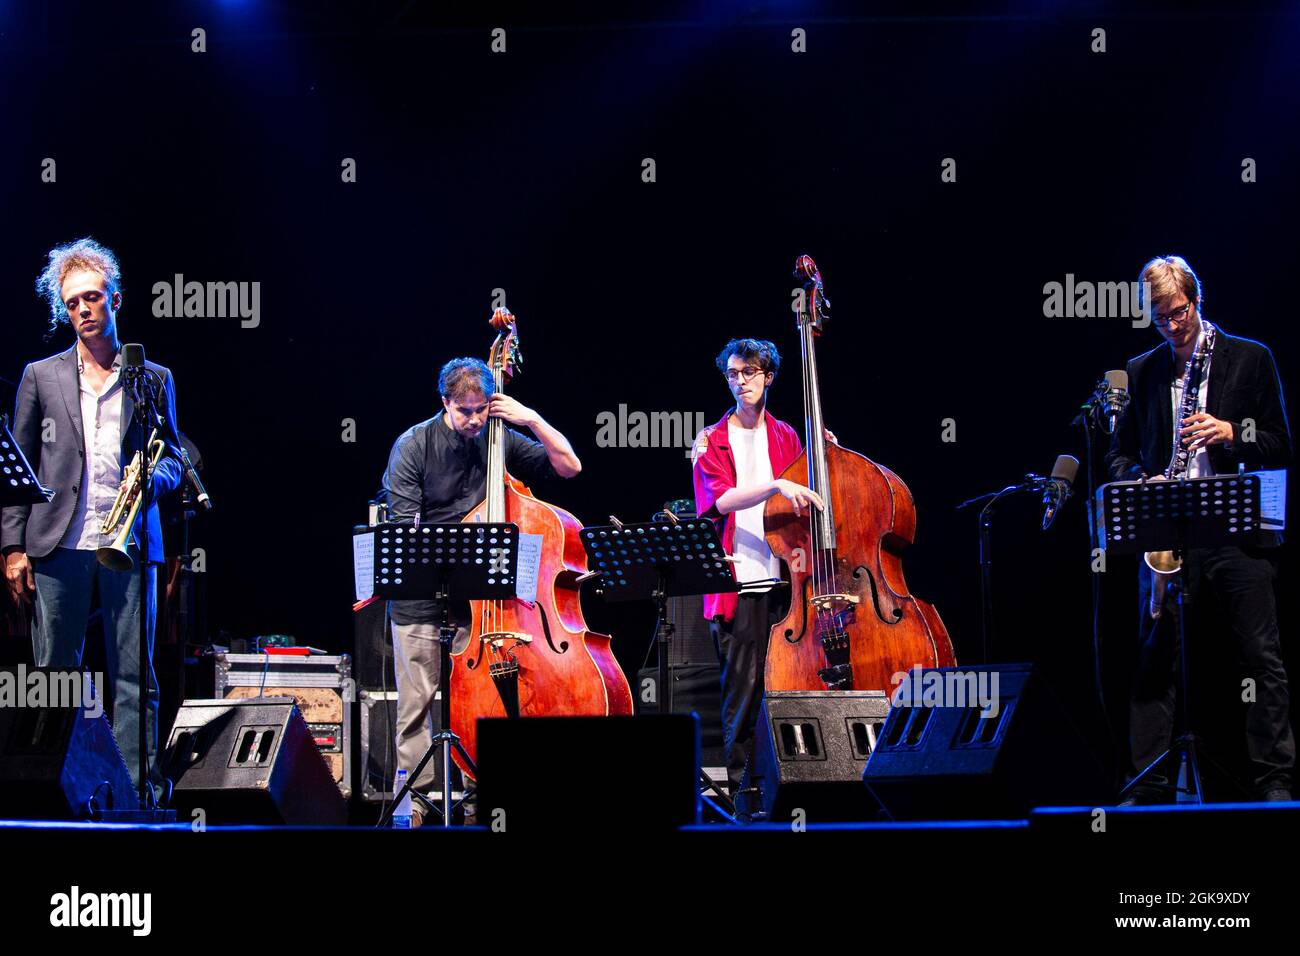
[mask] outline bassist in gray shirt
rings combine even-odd
[[[486,424],[490,416],[531,430],[536,441],[510,428],[505,428],[505,467],[512,476],[528,484],[557,475],[570,479],[580,472],[581,464],[567,439],[534,411],[507,395],[495,392],[493,376],[486,363],[472,357],[450,360],[441,370],[438,385],[444,410],[407,430],[394,443],[382,484],[381,499],[387,501],[389,520],[403,523],[458,522],[485,498],[487,471]],[[434,601],[392,601],[390,605],[398,695],[397,736],[398,767],[411,771],[431,745],[430,715],[439,682],[438,609]],[[451,610],[460,627],[454,643],[458,650],[468,639],[468,605],[464,602]],[[434,764],[430,761],[412,785],[415,793],[432,789]],[[423,815],[418,802],[415,807],[416,826]]]

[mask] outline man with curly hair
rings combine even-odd
[[[778,493],[789,499],[797,512],[824,506],[820,496],[807,487],[779,477],[803,452],[796,430],[766,410],[767,394],[781,363],[776,346],[769,341],[748,338],[729,341],[715,361],[734,397],[734,404],[718,422],[698,435],[693,452],[693,477],[697,515],[716,521],[724,550],[733,557],[736,580],[745,586],[743,594],[728,593],[704,595],[704,608],[721,660],[721,714],[729,788],[736,795],[749,754],[763,689],[769,632],[783,613],[772,590],[781,577],[780,564],[765,540],[764,503]]]
[[[93,592],[98,591],[104,629],[114,734],[134,780],[140,785],[140,694],[146,693],[146,743],[151,783],[159,784],[156,769],[158,690],[152,666],[157,566],[163,559],[163,536],[156,501],[183,481],[176,419],[174,386],[170,370],[149,361],[147,366],[158,387],[158,434],[166,447],[151,477],[145,595],[140,593],[140,573],[110,570],[96,562],[96,550],[114,539],[99,529],[122,488],[124,469],[139,448],[139,430],[132,427],[135,406],[121,379],[122,358],[117,315],[123,304],[120,270],[114,253],[88,237],[50,251],[47,267],[37,280],[37,291],[49,302],[52,332],[67,322],[77,338],[69,349],[26,366],[17,393],[13,434],[44,486],[56,492],[48,505],[6,507],[0,520],[0,547],[4,555],[6,585],[17,603],[33,608],[33,654],[38,667],[80,668]],[[140,674],[140,620],[145,615],[149,666]],[[140,530],[138,519],[127,550],[139,562]]]

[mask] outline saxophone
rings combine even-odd
[[[1179,412],[1173,426],[1173,447],[1170,462],[1163,474],[1166,479],[1182,479],[1187,477],[1191,459],[1190,449],[1184,445],[1179,434],[1182,421],[1199,411],[1199,396],[1205,368],[1212,354],[1217,331],[1211,323],[1202,321],[1203,334],[1194,351],[1192,358],[1187,361],[1183,379]],[[1182,568],[1183,560],[1171,550],[1146,552],[1143,559],[1154,575],[1149,612],[1152,619],[1158,619],[1161,615],[1163,602],[1169,582]]]

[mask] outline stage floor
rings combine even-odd
[[[1130,808],[1050,807],[1021,820],[789,825],[695,826],[673,831],[591,831],[574,819],[534,833],[495,832],[486,827],[394,831],[369,828],[207,827],[20,821],[0,821],[0,839],[12,883],[1,905],[7,920],[41,924],[59,893],[150,892],[154,934],[181,941],[245,912],[264,931],[292,941],[315,937],[344,913],[379,930],[373,919],[424,885],[431,894],[446,880],[462,910],[478,891],[511,909],[516,896],[534,906],[572,905],[581,896],[616,927],[644,926],[660,904],[671,922],[688,918],[706,934],[728,892],[741,893],[750,907],[756,891],[771,890],[770,904],[745,919],[813,929],[830,907],[843,921],[826,932],[866,932],[869,917],[903,920],[911,935],[1009,931],[1046,921],[1065,935],[1142,931],[1119,921],[1156,918],[1152,927],[1239,933],[1244,918],[1254,930],[1290,931],[1295,922],[1295,851],[1300,842],[1300,802]]]

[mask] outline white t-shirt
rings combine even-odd
[[[1200,448],[1189,462],[1187,478],[1211,477],[1214,473],[1210,460],[1208,448]],[[1180,416],[1182,401],[1182,383],[1186,366],[1182,366],[1183,370],[1176,375],[1171,385],[1173,426],[1175,436],[1181,427]],[[1198,397],[1197,411],[1205,411],[1207,407],[1208,386],[1211,360],[1208,356],[1203,366]],[[1198,345],[1205,338],[1202,330]],[[1175,361],[1175,366],[1179,367],[1180,363]]]
[[[737,560],[735,567],[736,579],[741,583],[780,578],[780,566],[765,540],[764,519],[764,501],[736,513],[733,555]],[[747,430],[729,419],[728,436],[736,467],[737,488],[744,488],[770,482],[773,478],[765,426]]]

